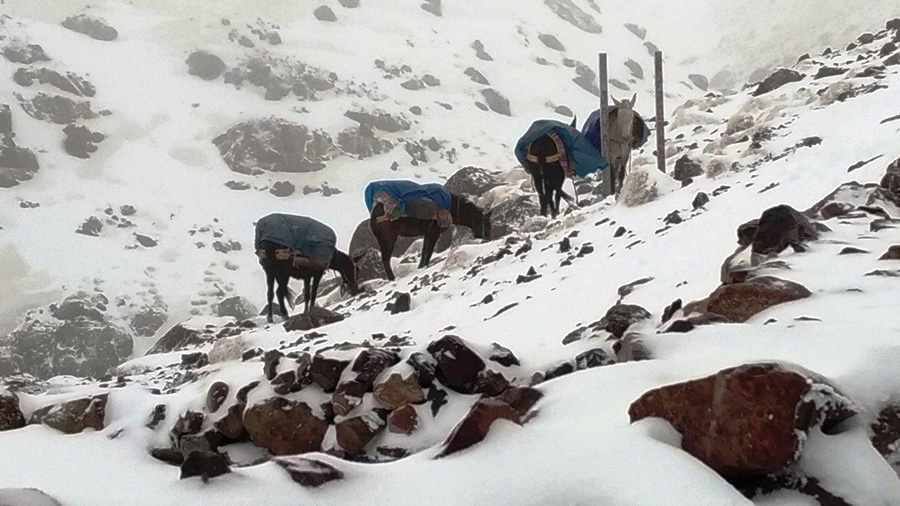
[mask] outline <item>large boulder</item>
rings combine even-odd
[[[217,306],[217,313],[219,317],[233,317],[239,320],[249,319],[255,317],[259,312],[253,303],[244,297],[238,296],[233,296],[220,301]]]
[[[752,242],[752,251],[756,254],[766,255],[777,254],[792,246],[797,246],[806,241],[813,240],[818,237],[818,232],[810,220],[798,211],[787,205],[779,205],[763,212],[756,227]]]
[[[197,346],[204,343],[207,339],[200,330],[191,327],[189,322],[183,322],[172,327],[147,351],[146,355],[165,353]]]
[[[61,24],[64,27],[73,31],[87,35],[95,40],[104,41],[114,41],[118,36],[118,32],[103,20],[89,17],[81,13],[80,15],[67,17]]]
[[[89,397],[76,399],[61,404],[48,406],[34,411],[29,423],[45,425],[67,434],[77,434],[88,428],[92,428],[100,432],[105,426],[105,418],[108,394],[100,394]]]
[[[881,181],[880,186],[900,202],[900,158],[896,159],[887,168],[886,172]]]
[[[682,383],[660,387],[644,394],[629,407],[629,415],[632,422],[649,417],[663,418],[682,434],[682,448],[726,478],[743,478],[763,476],[784,471],[798,461],[805,439],[805,434],[813,427],[820,426],[828,434],[837,424],[856,414],[856,408],[831,385],[816,375],[778,364],[760,363],[722,370],[714,375]]]
[[[806,298],[812,295],[808,289],[798,283],[771,276],[760,276],[752,278],[745,282],[721,286],[711,294],[705,308],[708,312],[720,315],[733,322],[741,323],[745,322],[755,315],[773,306]]]
[[[350,363],[350,361],[326,356],[318,353],[313,357],[309,373],[312,381],[318,385],[327,393],[334,392],[340,381],[343,371]]]
[[[24,426],[26,421],[20,408],[18,396],[2,387],[0,387],[0,432],[8,430],[18,429]]]
[[[540,209],[536,195],[520,195],[515,197],[502,200],[492,208],[491,223],[491,239],[501,238],[520,231],[530,219],[540,215]]]
[[[498,176],[482,168],[470,166],[467,166],[455,172],[444,184],[445,189],[452,194],[461,195],[476,199],[480,198],[493,188],[504,185]]]
[[[437,364],[435,375],[440,382],[450,388],[460,393],[469,394],[474,393],[475,385],[478,375],[485,367],[485,361],[467,345],[460,337],[448,335],[429,344],[427,348],[428,353],[434,358]]]
[[[336,439],[341,448],[350,455],[358,455],[364,452],[365,448],[371,440],[383,430],[386,425],[385,420],[374,411],[370,411],[363,414],[342,420],[336,424]]]
[[[880,410],[875,420],[871,425],[872,433],[871,441],[874,448],[891,464],[895,466],[900,465],[900,405],[896,404],[889,404]]]
[[[676,180],[682,182],[688,181],[703,174],[703,167],[698,161],[691,159],[688,155],[684,155],[675,162],[673,177]]]
[[[41,46],[36,44],[25,44],[13,41],[3,49],[3,56],[11,62],[26,65],[30,65],[36,62],[43,61],[50,61],[50,59],[46,54]]]
[[[210,53],[203,51],[195,51],[187,58],[186,63],[188,66],[188,74],[197,76],[205,80],[214,80],[221,76],[226,71],[226,66],[222,59]]]
[[[89,101],[78,102],[66,97],[58,95],[51,95],[44,93],[39,93],[29,100],[18,94],[16,96],[23,110],[30,116],[36,119],[62,125],[68,125],[78,121],[96,118],[97,114],[92,109]]]
[[[231,472],[228,459],[219,453],[210,451],[197,450],[189,453],[181,465],[180,479],[184,479],[192,477],[199,476],[205,482],[211,478]]]
[[[622,304],[616,304],[608,310],[605,316],[599,321],[599,327],[611,333],[614,337],[619,338],[623,336],[630,326],[640,321],[646,320],[651,317],[650,313],[642,307],[636,305]]]
[[[405,378],[399,373],[393,373],[386,380],[374,386],[374,393],[379,405],[386,409],[393,410],[406,406],[406,405],[419,403],[425,401],[425,395],[416,374],[412,374]]]
[[[276,118],[244,122],[233,127],[213,140],[224,160],[231,170],[242,174],[257,175],[266,171],[298,173],[318,171],[325,167],[325,162],[331,160],[337,153],[332,138],[324,132],[311,130],[307,127]]]
[[[48,378],[59,375],[69,375],[98,378],[104,375],[129,358],[133,350],[133,341],[131,335],[123,329],[108,322],[94,320],[85,316],[79,316],[63,322],[51,320],[44,321],[35,319],[29,320],[5,339],[11,355],[20,366],[22,371],[41,378]]]
[[[273,397],[249,407],[244,414],[243,423],[253,442],[265,448],[274,455],[286,455],[320,451],[329,423],[324,419],[317,417],[309,405],[303,402],[292,401],[279,397]]]
[[[312,306],[308,311],[291,316],[283,325],[285,331],[307,331],[342,321],[346,318],[343,314],[318,306]]]
[[[22,182],[30,180],[39,169],[39,164],[35,155],[32,151],[26,148],[19,147],[16,143],[12,134],[8,133],[4,134],[0,132],[0,188],[9,188],[17,185]]]

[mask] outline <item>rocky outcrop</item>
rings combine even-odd
[[[609,332],[616,338],[621,338],[631,325],[650,318],[650,313],[645,309],[637,305],[617,304],[608,310],[604,317],[600,320],[599,325],[600,328]]]
[[[682,155],[675,163],[673,177],[674,179],[683,183],[688,181],[703,174],[703,166],[697,161],[692,159],[687,155]]]
[[[754,96],[760,96],[775,90],[790,83],[800,81],[807,76],[794,70],[785,68],[780,68],[774,72],[761,82],[757,88],[752,94]]]
[[[235,126],[213,140],[225,162],[233,172],[251,175],[257,175],[267,171],[297,173],[318,171],[325,167],[325,163],[336,155],[336,149],[330,136],[320,131],[313,131],[304,126],[274,117],[265,120],[249,121]]]
[[[13,41],[4,48],[2,53],[5,58],[11,62],[26,65],[30,65],[37,62],[44,61],[50,61],[50,59],[46,54],[42,46],[35,44],[26,44]]]
[[[216,452],[196,450],[189,453],[180,466],[181,470],[180,479],[184,479],[192,477],[199,476],[205,482],[214,477],[220,476],[231,472],[228,459],[224,456]]]
[[[17,429],[25,426],[26,421],[20,408],[18,396],[14,393],[9,391],[0,386],[0,432],[10,430]]]
[[[74,316],[64,321],[51,319],[43,320],[35,319],[29,320],[3,340],[23,372],[42,378],[47,378],[58,375],[70,375],[99,378],[127,359],[133,350],[133,339],[127,331],[109,322],[96,320],[88,316]]]
[[[114,28],[110,26],[103,20],[89,17],[83,14],[68,17],[60,24],[64,27],[71,30],[88,36],[96,40],[103,41],[112,41],[117,39],[118,33]]]
[[[306,331],[339,322],[345,319],[344,315],[328,309],[317,306],[312,306],[309,311],[291,316],[288,320],[284,322],[283,326],[286,331]]]
[[[106,406],[108,401],[108,394],[100,394],[94,396],[72,400],[58,405],[52,405],[36,410],[32,415],[30,423],[35,424],[42,424],[60,431],[66,434],[77,434],[88,428],[92,428],[98,431],[103,430],[105,423]]]
[[[66,135],[64,142],[64,148],[69,155],[81,159],[86,159],[98,149],[97,144],[101,142],[106,138],[104,134],[97,132],[93,132],[83,125],[69,124],[62,130]]]
[[[468,197],[474,199],[480,198],[492,189],[504,185],[499,176],[479,167],[467,166],[457,171],[447,179],[443,186],[449,193]]]
[[[217,306],[217,315],[220,317],[232,317],[238,320],[245,320],[255,317],[259,312],[252,302],[243,297],[237,296],[233,296],[220,301]]]
[[[19,147],[16,143],[12,134],[5,133],[0,133],[0,188],[10,188],[33,178],[34,174],[39,170],[39,165],[35,155],[30,149]]]
[[[837,424],[856,414],[856,408],[831,385],[816,375],[777,364],[759,363],[722,370],[713,376],[658,388],[646,393],[631,405],[628,412],[632,422],[655,416],[668,421],[682,436],[682,448],[727,478],[748,478],[783,472],[796,462],[801,453],[806,432],[819,425],[828,434]]]
[[[77,121],[96,118],[97,114],[91,109],[90,101],[78,102],[63,96],[38,93],[31,100],[26,99],[19,94],[15,94],[23,110],[30,116],[36,119],[62,125],[68,125]]]
[[[900,159],[895,160],[888,166],[885,174],[880,182],[880,187],[884,189],[887,193],[895,198],[896,202],[900,202]]]
[[[46,68],[41,68],[21,67],[15,73],[13,77],[14,81],[21,86],[28,87],[33,85],[36,80],[40,84],[48,84],[55,87],[60,90],[81,97],[93,97],[96,91],[93,85],[88,81],[74,73],[68,72],[64,75],[54,70]]]
[[[780,253],[789,247],[799,247],[804,242],[816,239],[819,234],[813,224],[801,213],[787,205],[780,205],[764,211],[756,225],[751,244],[753,253],[764,255],[770,255]]]
[[[161,337],[157,341],[146,354],[147,355],[166,353],[199,345],[205,342],[207,339],[200,330],[190,328],[188,322],[183,322],[172,327]]]

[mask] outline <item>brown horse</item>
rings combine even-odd
[[[383,204],[377,203],[372,209],[370,220],[370,227],[378,241],[381,252],[382,262],[389,280],[396,280],[391,267],[390,262],[397,237],[425,237],[418,267],[423,268],[429,265],[434,249],[442,230],[437,219],[428,220],[405,216],[394,220],[390,220],[386,218]],[[490,224],[491,212],[487,213],[465,198],[451,193],[451,216],[454,224],[471,228],[475,237],[479,239],[490,239]]]

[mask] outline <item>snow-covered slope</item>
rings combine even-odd
[[[663,309],[674,300],[700,300],[719,287],[722,261],[735,251],[735,229],[777,204],[805,211],[848,180],[876,184],[898,152],[900,65],[880,67],[892,54],[878,55],[888,36],[844,53],[813,57],[795,66],[805,77],[757,97],[748,90],[706,96],[689,84],[693,64],[669,61],[670,167],[684,154],[703,168],[685,188],[655,171],[652,158],[637,152],[628,190],[641,205],[629,207],[609,199],[570,212],[556,221],[533,219],[528,229],[503,240],[455,247],[423,272],[401,263],[396,283],[371,282],[366,296],[328,301],[349,318],[317,330],[325,335],[289,332],[261,320],[228,343],[196,347],[210,354],[213,364],[188,371],[179,352],[141,356],[153,339],[138,341],[135,358],[119,367],[124,387],[67,377],[36,383],[19,394],[26,416],[53,402],[110,391],[105,430],[65,436],[39,424],[0,434],[0,487],[37,487],[69,505],[213,502],[228,504],[349,504],[578,504],[643,505],[752,504],[724,479],[679,448],[678,439],[665,424],[629,424],[628,406],[649,389],[754,361],[789,361],[825,376],[862,409],[848,430],[832,437],[813,430],[798,467],[856,506],[900,504],[900,480],[869,442],[869,426],[886,401],[900,394],[896,276],[867,274],[880,270],[897,273],[896,262],[877,259],[900,239],[897,229],[872,227],[877,216],[864,213],[824,222],[831,229],[800,252],[785,251],[770,273],[808,287],[811,297],[767,310],[744,323],[705,325],[685,334],[659,333]],[[528,182],[511,157],[511,145],[530,122],[564,104],[585,115],[597,99],[571,81],[577,72],[563,63],[564,56],[592,66],[598,40],[608,45],[615,71],[626,77],[625,59],[644,62],[645,79],[627,83],[650,111],[649,55],[643,41],[622,25],[631,20],[611,7],[576,1],[604,27],[601,35],[579,30],[536,2],[443,5],[441,18],[410,2],[333,9],[339,19],[329,25],[312,17],[312,4],[295,17],[282,6],[259,12],[239,3],[192,12],[192,20],[173,16],[166,6],[103,4],[97,12],[120,32],[115,42],[93,41],[55,24],[71,12],[54,8],[4,20],[4,35],[43,45],[55,69],[81,73],[97,87],[93,108],[113,111],[86,123],[107,136],[89,160],[75,160],[63,151],[61,127],[29,118],[10,94],[17,144],[36,150],[41,166],[34,179],[0,193],[3,297],[0,332],[19,325],[21,311],[94,287],[111,297],[109,312],[126,321],[143,305],[162,301],[170,320],[156,335],[197,312],[193,326],[220,329],[231,320],[209,318],[218,299],[234,293],[262,303],[263,277],[248,246],[253,220],[273,210],[317,215],[335,226],[343,246],[365,213],[360,194],[369,178],[394,177],[441,180],[466,164],[502,171],[508,186],[481,200],[487,201]],[[260,359],[242,361],[233,354],[256,348],[295,352],[340,349],[397,335],[403,359],[451,331],[486,355],[495,342],[513,350],[522,363],[503,372],[520,385],[587,350],[602,348],[619,362],[543,382],[538,414],[525,425],[495,423],[485,441],[461,453],[434,460],[442,440],[477,398],[459,394],[414,436],[380,433],[370,446],[402,446],[418,453],[378,466],[319,456],[345,472],[344,480],[313,490],[301,489],[273,462],[245,466],[208,483],[178,479],[178,471],[149,457],[149,448],[165,445],[178,414],[203,407],[207,390],[217,380],[238,388],[262,377]],[[377,135],[396,144],[393,151],[361,160],[340,153],[319,172],[252,176],[230,172],[211,140],[241,121],[273,115],[337,135],[356,124],[343,112],[376,109],[410,120],[410,129]],[[188,75],[184,61],[194,49],[208,50],[234,66],[262,49],[337,74],[337,86],[314,101],[266,101],[260,88],[246,84],[240,88]],[[617,301],[642,306],[652,313],[621,346],[640,341],[654,360],[634,362],[612,348],[604,331],[570,343],[570,333],[601,318]],[[276,24],[283,43],[250,49],[228,39],[230,31],[260,26],[253,15]],[[483,88],[463,73],[474,66],[510,101],[510,116],[479,109]],[[105,225],[98,238],[73,233],[89,215],[104,219],[127,204],[135,207],[131,228]],[[282,180],[343,193],[274,197],[267,188]],[[434,136],[442,145],[413,167],[404,145]],[[755,500],[757,505],[815,504],[802,495],[784,491]],[[251,464],[262,452],[246,443],[225,449],[241,464]],[[412,311],[395,315],[383,310],[400,293],[411,293]],[[410,91],[399,84],[429,73],[442,84]],[[162,402],[170,415],[155,431],[145,427],[149,414]],[[538,33],[553,33],[566,47],[565,56],[538,41]],[[241,241],[244,249],[223,253],[212,249],[213,241]],[[374,61],[412,69],[390,80]],[[480,40],[493,62],[475,57],[474,40]],[[251,189],[237,192],[223,185],[230,180],[249,183]],[[136,232],[158,241],[154,247],[137,246]],[[306,399],[321,394],[312,386],[290,396]],[[36,90],[6,83],[7,89],[28,96]],[[637,183],[641,174],[656,185],[656,194]],[[846,71],[814,80],[822,67]],[[703,207],[691,205],[700,191],[711,197]],[[869,253],[838,255],[848,245]],[[267,384],[250,401],[272,395]]]

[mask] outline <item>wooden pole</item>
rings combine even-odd
[[[655,71],[656,112],[656,134],[657,166],[660,171],[666,173],[665,134],[664,105],[663,74],[663,60],[661,51],[656,51],[654,55]]]
[[[609,127],[608,123],[609,107],[608,82],[608,74],[607,53],[599,53],[599,60],[600,120],[601,148],[601,153],[612,165],[612,160],[608,160],[609,152]],[[606,180],[606,187],[609,195],[615,195],[615,180],[611,167],[607,169]]]

